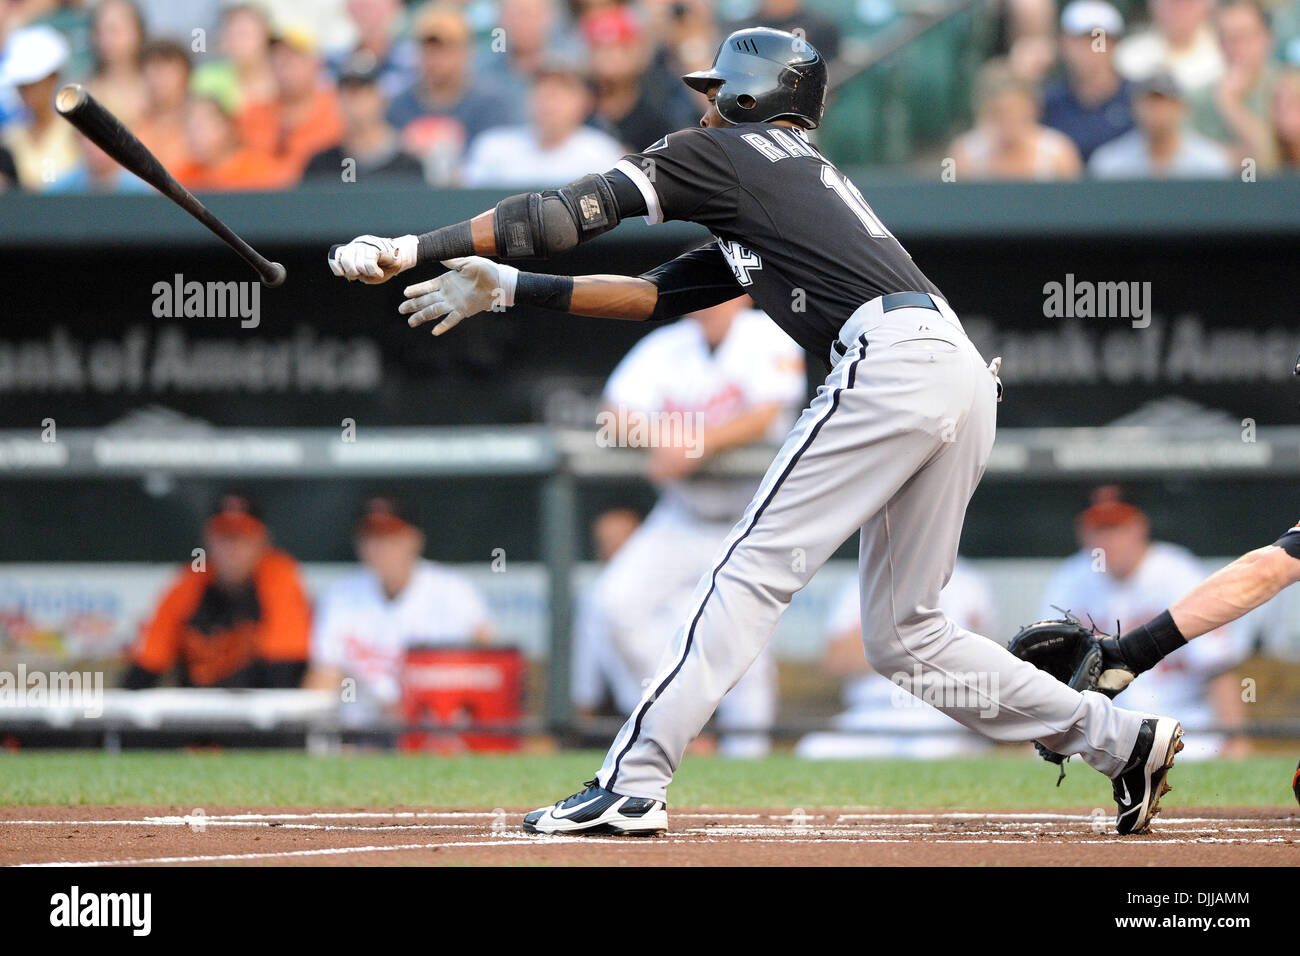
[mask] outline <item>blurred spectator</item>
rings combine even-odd
[[[339,104],[344,118],[344,138],[340,145],[316,154],[308,164],[304,176],[305,181],[328,182],[392,183],[397,182],[419,183],[422,178],[422,165],[402,150],[399,137],[385,119],[386,100],[380,87],[381,75],[371,59],[360,53],[352,65],[344,67],[338,79]],[[351,160],[351,164],[345,171],[344,162]]]
[[[145,193],[153,191],[148,184],[123,168],[92,141],[78,132],[77,139],[84,160],[78,167],[64,174],[51,184],[47,190],[49,194],[83,192],[107,194],[112,193]]]
[[[346,10],[358,38],[351,48],[336,53],[329,58],[329,66],[336,77],[368,58],[378,75],[378,86],[386,100],[391,100],[410,87],[418,77],[418,51],[412,41],[400,35],[403,12],[401,0],[346,0]]]
[[[1148,517],[1111,486],[1094,491],[1093,503],[1079,515],[1075,526],[1081,550],[1066,560],[1051,578],[1042,596],[1041,618],[1059,618],[1062,609],[1105,630],[1118,626],[1125,632],[1146,623],[1202,580],[1205,573],[1194,556],[1181,546],[1151,540]],[[1238,681],[1229,673],[1249,652],[1230,627],[1200,637],[1166,659],[1117,697],[1118,705],[1149,713],[1175,713],[1189,732],[1184,759],[1242,753],[1247,743],[1216,734],[1189,733],[1215,726],[1236,727],[1246,721]]]
[[[885,758],[940,759],[989,751],[989,741],[969,731],[927,703],[907,693],[887,675],[875,673],[866,662],[861,624],[860,589],[856,573],[846,582],[833,605],[827,624],[828,642],[823,658],[824,672],[843,681],[842,698],[848,710],[832,718],[833,731],[812,733],[802,738],[795,747],[795,755],[812,759],[856,759]],[[989,633],[993,621],[992,600],[986,580],[960,556],[940,597],[941,610],[959,627],[975,633]]]
[[[707,575],[717,551],[758,486],[755,479],[698,474],[702,464],[730,449],[776,441],[796,416],[806,394],[803,354],[742,296],[649,332],[621,361],[605,385],[601,444],[649,445],[645,474],[661,491],[653,510],[592,585],[592,606],[583,625],[600,634],[583,640],[604,643],[615,662],[609,665],[619,709],[630,713],[687,613],[697,582]],[[736,756],[759,756],[770,746],[764,731],[776,717],[776,662],[769,644],[723,700],[717,715],[721,752]]]
[[[95,56],[91,38],[92,30],[90,13],[84,0],[48,0],[42,5],[49,8],[32,16],[24,22],[29,26],[48,25],[58,30],[68,44],[69,55],[62,72],[65,81],[83,81],[94,70]],[[4,34],[3,16],[0,16],[0,37]]]
[[[575,609],[572,647],[571,698],[580,717],[593,717],[606,698],[618,709],[618,702],[635,701],[643,691],[638,678],[629,673],[610,643],[600,623],[596,589],[588,587],[580,595]],[[641,516],[629,508],[614,508],[601,513],[592,523],[591,534],[596,560],[606,566],[641,525]]]
[[[730,25],[725,32],[751,27],[766,27],[793,33],[807,41],[830,63],[839,57],[840,29],[835,21],[805,6],[803,0],[762,0],[758,8],[752,15]]]
[[[592,171],[610,169],[625,153],[617,141],[608,135],[584,124],[593,107],[593,95],[584,75],[571,64],[558,62],[543,67],[537,77],[530,99],[530,121],[528,125],[500,127],[486,131],[472,141],[465,163],[463,178],[464,185],[472,187],[538,185],[568,182]]]
[[[189,49],[196,38],[195,31],[201,31],[205,50],[208,37],[216,35],[223,10],[223,0],[137,0],[151,39],[164,39],[182,43]],[[202,51],[190,48],[196,53]]]
[[[299,179],[299,171],[265,153],[242,144],[235,119],[216,98],[199,96],[189,100],[186,112],[186,143],[191,157],[188,163],[174,173],[177,179],[190,190],[268,190],[286,187]]]
[[[401,132],[404,149],[423,162],[429,182],[440,186],[450,182],[469,142],[484,130],[516,121],[517,111],[502,95],[475,82],[471,73],[472,35],[464,14],[451,3],[437,3],[421,8],[415,17],[411,32],[419,44],[419,79],[393,100],[388,109],[388,121]]]
[[[145,111],[135,131],[139,138],[169,171],[183,168],[190,160],[186,142],[185,123],[191,73],[191,63],[186,49],[174,41],[160,40],[146,44],[141,57],[147,92]]]
[[[1063,134],[1038,123],[1039,102],[1036,88],[1014,74],[1004,62],[990,61],[982,70],[976,84],[976,123],[974,129],[956,139],[949,148],[958,180],[1013,179],[1052,180],[1078,177],[1081,169],[1079,155],[1070,139]]]
[[[582,19],[582,32],[591,53],[591,66],[596,96],[595,114],[599,124],[629,152],[643,149],[678,128],[659,91],[647,86],[646,79],[650,71],[652,48],[644,28],[630,9],[620,4],[595,8]]]
[[[238,3],[226,8],[222,14],[219,47],[222,59],[200,65],[193,73],[192,90],[195,95],[213,97],[220,100],[231,113],[258,104],[272,103],[277,95],[276,79],[271,65],[271,23],[260,7],[247,3]]]
[[[1270,114],[1275,131],[1277,156],[1282,169],[1293,174],[1300,173],[1300,68],[1288,67],[1279,74],[1274,86]]]
[[[60,70],[67,57],[67,45],[59,33],[49,26],[36,26],[13,31],[8,38],[1,85],[10,84],[16,88],[28,114],[26,120],[10,124],[4,133],[2,145],[10,152],[20,185],[28,191],[42,191],[58,179],[78,167],[81,161],[74,127],[60,118],[53,107],[53,97],[61,83]]]
[[[499,0],[497,12],[498,33],[494,31],[487,52],[480,56],[474,71],[475,85],[493,89],[512,103],[523,103],[527,98],[534,76],[549,52],[553,52],[565,36],[563,18],[555,0]]]
[[[271,63],[276,82],[276,98],[272,101],[246,105],[239,112],[237,120],[242,139],[249,147],[268,154],[289,168],[295,178],[300,177],[310,159],[318,152],[339,145],[344,131],[336,91],[325,83],[314,37],[304,29],[292,28],[277,34],[272,40]]]
[[[1226,150],[1185,126],[1187,107],[1182,90],[1170,74],[1161,72],[1134,87],[1134,111],[1137,128],[1097,149],[1089,162],[1088,171],[1092,177],[1107,179],[1224,177],[1232,170]]]
[[[1211,23],[1214,0],[1149,0],[1153,28],[1131,36],[1120,43],[1116,54],[1118,70],[1127,78],[1134,81],[1145,80],[1159,71],[1169,72],[1187,94],[1213,86],[1224,74],[1224,59]]]
[[[141,65],[141,54],[146,38],[145,25],[139,10],[131,0],[101,0],[93,9],[91,21],[91,35],[95,60],[94,70],[86,85],[90,92],[129,128],[133,128],[146,109],[147,93]]]
[[[1277,163],[1276,145],[1269,119],[1269,106],[1277,71],[1271,61],[1273,42],[1267,15],[1257,0],[1228,0],[1216,11],[1215,20],[1226,63],[1226,72],[1215,88],[1200,91],[1189,97],[1189,122],[1198,132],[1229,147],[1237,161],[1247,157],[1255,159],[1261,171],[1271,170]]]
[[[1132,129],[1131,85],[1117,73],[1113,60],[1114,47],[1123,32],[1124,24],[1119,12],[1104,0],[1073,0],[1064,10],[1061,17],[1061,52],[1066,76],[1048,87],[1044,95],[1043,124],[1069,136],[1085,163],[1097,147]]]
[[[311,668],[304,686],[338,692],[344,679],[355,680],[355,700],[348,701],[340,712],[345,725],[354,727],[401,717],[401,674],[407,650],[413,646],[487,644],[495,635],[485,604],[473,584],[462,575],[421,557],[425,539],[413,515],[396,498],[384,496],[367,500],[355,528],[354,543],[363,568],[336,581],[322,597],[312,632]]]
[[[270,546],[266,526],[254,502],[241,492],[222,493],[204,527],[204,553],[171,584],[132,652],[132,663],[122,683],[127,689],[149,688],[179,665],[180,686],[282,688],[299,686],[305,672],[309,643],[310,607],[295,561],[286,553]]]

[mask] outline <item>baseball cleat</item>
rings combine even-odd
[[[529,833],[637,836],[657,836],[667,829],[666,803],[654,799],[623,796],[601,787],[595,779],[584,784],[585,789],[551,806],[532,811],[524,817],[523,829]]]
[[[1176,754],[1183,749],[1183,731],[1178,721],[1164,717],[1150,717],[1143,720],[1131,757],[1122,771],[1113,780],[1113,789],[1118,808],[1116,820],[1116,830],[1120,835],[1139,834],[1147,831],[1153,818],[1159,811],[1159,799],[1172,789],[1166,781],[1168,771],[1172,768]]]

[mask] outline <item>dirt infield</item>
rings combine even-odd
[[[669,833],[653,839],[534,837],[519,831],[520,809],[374,809],[110,807],[0,807],[0,865],[440,865],[444,864],[765,865],[1273,865],[1300,866],[1300,815],[1292,808],[1220,808],[1164,811],[1149,835],[1121,838],[1112,833],[1109,814],[1084,811],[935,812],[850,809],[800,811],[688,810],[671,812]]]

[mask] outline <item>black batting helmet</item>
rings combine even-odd
[[[715,101],[719,114],[730,123],[762,122],[780,118],[792,118],[808,129],[816,128],[821,122],[828,82],[827,68],[823,57],[803,38],[792,33],[766,28],[749,28],[734,32],[721,43],[711,68],[687,74],[681,78],[690,87],[704,94],[720,82]]]

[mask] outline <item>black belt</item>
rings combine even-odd
[[[891,293],[881,297],[882,311],[886,313],[897,309],[908,308],[922,308],[936,311],[940,311],[929,294],[913,292]]]
[[[903,308],[923,308],[938,312],[940,311],[930,294],[913,292],[889,293],[881,297],[882,309],[884,313]],[[843,357],[846,350],[837,337],[832,343],[832,351],[837,357]],[[1300,358],[1296,367],[1300,370]]]

